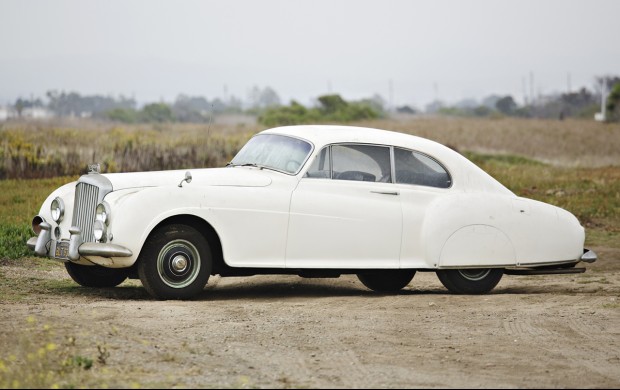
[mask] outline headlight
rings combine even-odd
[[[61,198],[57,197],[52,201],[51,206],[51,215],[53,220],[57,223],[58,223],[63,220],[65,209],[64,203]]]
[[[97,205],[96,212],[96,219],[97,221],[101,221],[103,224],[108,225],[110,220],[110,208],[107,202],[103,201]]]
[[[96,240],[96,241],[101,242],[105,242],[106,240],[106,227],[104,223],[100,220],[96,220],[93,226],[93,233]]]

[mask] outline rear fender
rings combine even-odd
[[[501,231],[495,227],[488,225],[470,225],[461,228],[452,234],[446,242],[442,249],[439,264],[440,268],[456,267],[487,266],[491,267],[501,265],[514,265],[516,262],[515,251],[512,244],[507,236]]]

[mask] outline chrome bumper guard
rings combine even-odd
[[[69,243],[67,257],[69,260],[76,261],[83,257],[96,256],[108,258],[117,257],[129,257],[133,255],[132,251],[122,246],[108,243],[82,242],[81,231],[78,227],[72,227],[68,230],[71,232]],[[51,239],[51,225],[45,222],[41,224],[41,231],[38,237],[31,237],[27,242],[27,246],[39,256],[56,258],[52,250],[56,246],[56,242]]]

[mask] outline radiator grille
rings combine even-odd
[[[96,186],[84,183],[78,183],[76,187],[74,205],[72,226],[76,226],[80,228],[82,232],[82,238],[84,242],[94,242],[95,238],[93,232],[93,226],[96,214],[96,209],[98,202],[99,188]]]

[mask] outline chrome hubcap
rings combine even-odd
[[[188,260],[182,255],[178,255],[173,258],[173,259],[171,264],[173,269],[178,272],[182,272],[187,268],[188,264]]]
[[[491,271],[491,269],[471,269],[469,270],[459,270],[459,273],[466,279],[472,281],[479,281],[485,278]]]
[[[190,241],[178,239],[170,242],[163,247],[159,253],[157,260],[157,269],[161,279],[167,286],[174,288],[183,288],[192,284],[198,276],[201,266],[201,260],[200,255],[196,247]]]

